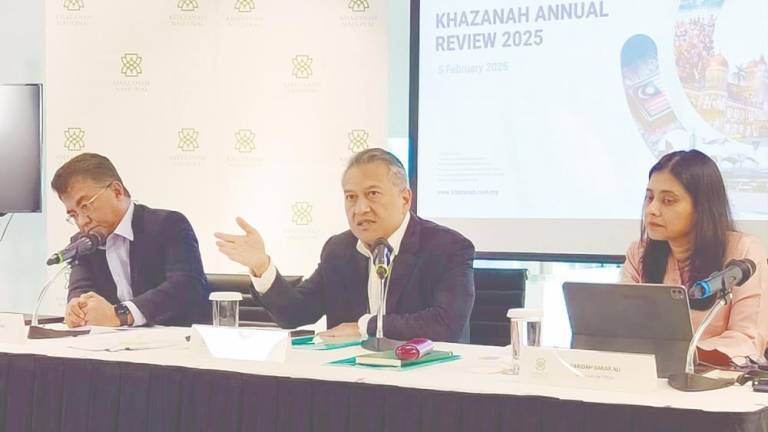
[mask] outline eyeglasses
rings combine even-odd
[[[94,208],[94,203],[97,198],[112,185],[112,181],[110,183],[103,187],[100,191],[87,201],[80,205],[77,212],[73,214],[69,214],[66,219],[67,222],[73,225],[77,226],[77,222],[81,216],[89,216]]]

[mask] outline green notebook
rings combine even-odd
[[[314,342],[314,336],[312,335],[292,338],[292,346],[295,348],[309,350],[330,350],[344,348],[354,346],[358,346],[362,343],[360,340],[354,341],[348,341],[340,343],[318,343]]]
[[[453,353],[449,351],[433,351],[420,358],[412,360],[402,360],[396,357],[394,350],[390,350],[381,352],[361,355],[355,357],[355,363],[360,365],[398,367],[399,368],[434,362],[447,359],[453,356]]]

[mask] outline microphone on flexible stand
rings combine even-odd
[[[28,333],[28,339],[55,338],[87,333],[87,331],[60,331],[49,329],[39,326],[38,317],[41,305],[47,291],[63,272],[71,267],[72,263],[80,257],[92,253],[105,242],[105,236],[100,232],[94,231],[90,233],[76,235],[69,245],[60,251],[53,254],[47,261],[47,265],[65,264],[45,283],[39,294],[32,316],[31,324]]]
[[[400,344],[400,342],[385,338],[383,334],[383,314],[386,302],[387,291],[392,262],[392,255],[393,247],[383,238],[378,238],[373,245],[373,261],[374,269],[380,281],[380,301],[377,313],[377,329],[375,338],[370,337],[363,342],[362,347],[368,350],[378,352],[393,349]]]
[[[77,235],[72,242],[60,251],[53,254],[49,258],[46,263],[49,266],[71,261],[76,259],[81,256],[89,254],[93,252],[104,243],[104,235],[99,232],[95,231],[90,233]]]
[[[689,291],[689,297],[695,299],[705,298],[724,290],[729,290],[736,286],[740,286],[748,280],[756,272],[756,264],[751,259],[743,259],[739,260],[730,260],[722,271],[714,273],[707,278],[697,282],[693,285]]]
[[[727,263],[722,271],[714,273],[707,278],[694,283],[689,290],[689,298],[695,299],[706,298],[714,295],[718,297],[716,302],[708,312],[693,336],[687,352],[685,372],[670,375],[668,379],[669,385],[678,390],[689,392],[711,390],[727,387],[733,384],[733,380],[711,378],[695,374],[694,356],[697,349],[698,342],[706,328],[721,309],[726,305],[732,302],[733,296],[732,289],[745,283],[756,272],[756,263],[746,258],[739,260],[732,260]]]
[[[393,250],[392,246],[388,244],[387,240],[383,238],[379,238],[374,242],[373,255],[373,262],[375,271],[380,280],[386,279],[389,274],[392,259],[391,258],[391,254]]]

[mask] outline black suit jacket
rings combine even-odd
[[[397,255],[394,259],[384,319],[384,335],[391,339],[406,340],[416,337],[425,337],[438,341],[469,342],[469,319],[475,297],[473,273],[474,246],[470,241],[455,231],[412,215]],[[362,315],[369,313],[367,292],[369,260],[356,250],[357,238],[348,230],[329,239],[323,248],[319,265],[312,275],[296,287],[292,287],[279,275],[266,293],[258,297],[281,326],[290,328],[314,322],[326,314],[328,329],[343,322],[356,322]],[[376,317],[368,322],[368,335],[376,335]],[[252,288],[254,296],[259,294]]]
[[[195,322],[210,322],[211,308],[207,300],[210,290],[202,264],[196,237],[191,225],[185,216],[178,212],[154,209],[136,203],[132,223],[134,239],[130,244],[130,282],[134,297],[132,301],[146,318],[148,324],[187,326]],[[94,291],[113,304],[119,303],[115,282],[109,270],[104,249],[99,249],[93,253],[83,257],[73,266],[69,282],[68,300],[87,292]]]

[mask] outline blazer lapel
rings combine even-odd
[[[420,258],[418,254],[420,243],[420,219],[411,213],[410,221],[405,233],[399,250],[393,261],[386,302],[388,312],[396,310],[396,305],[400,295],[405,291],[410,284],[416,270],[420,264]]]
[[[369,302],[368,297],[368,269],[369,263],[367,258],[358,252],[354,247],[346,262],[341,263],[341,274],[345,274],[345,279],[344,283],[347,293],[353,300],[352,304],[357,308],[358,316],[368,313]]]
[[[132,225],[134,239],[130,244],[129,250],[130,270],[130,285],[135,297],[144,292],[143,287],[139,284],[141,272],[141,260],[144,235],[144,213],[146,206],[135,204]]]
[[[106,250],[99,248],[91,255],[84,257],[83,262],[87,261],[90,265],[88,266],[93,275],[96,291],[111,303],[118,303],[116,284],[115,284],[106,259]]]

